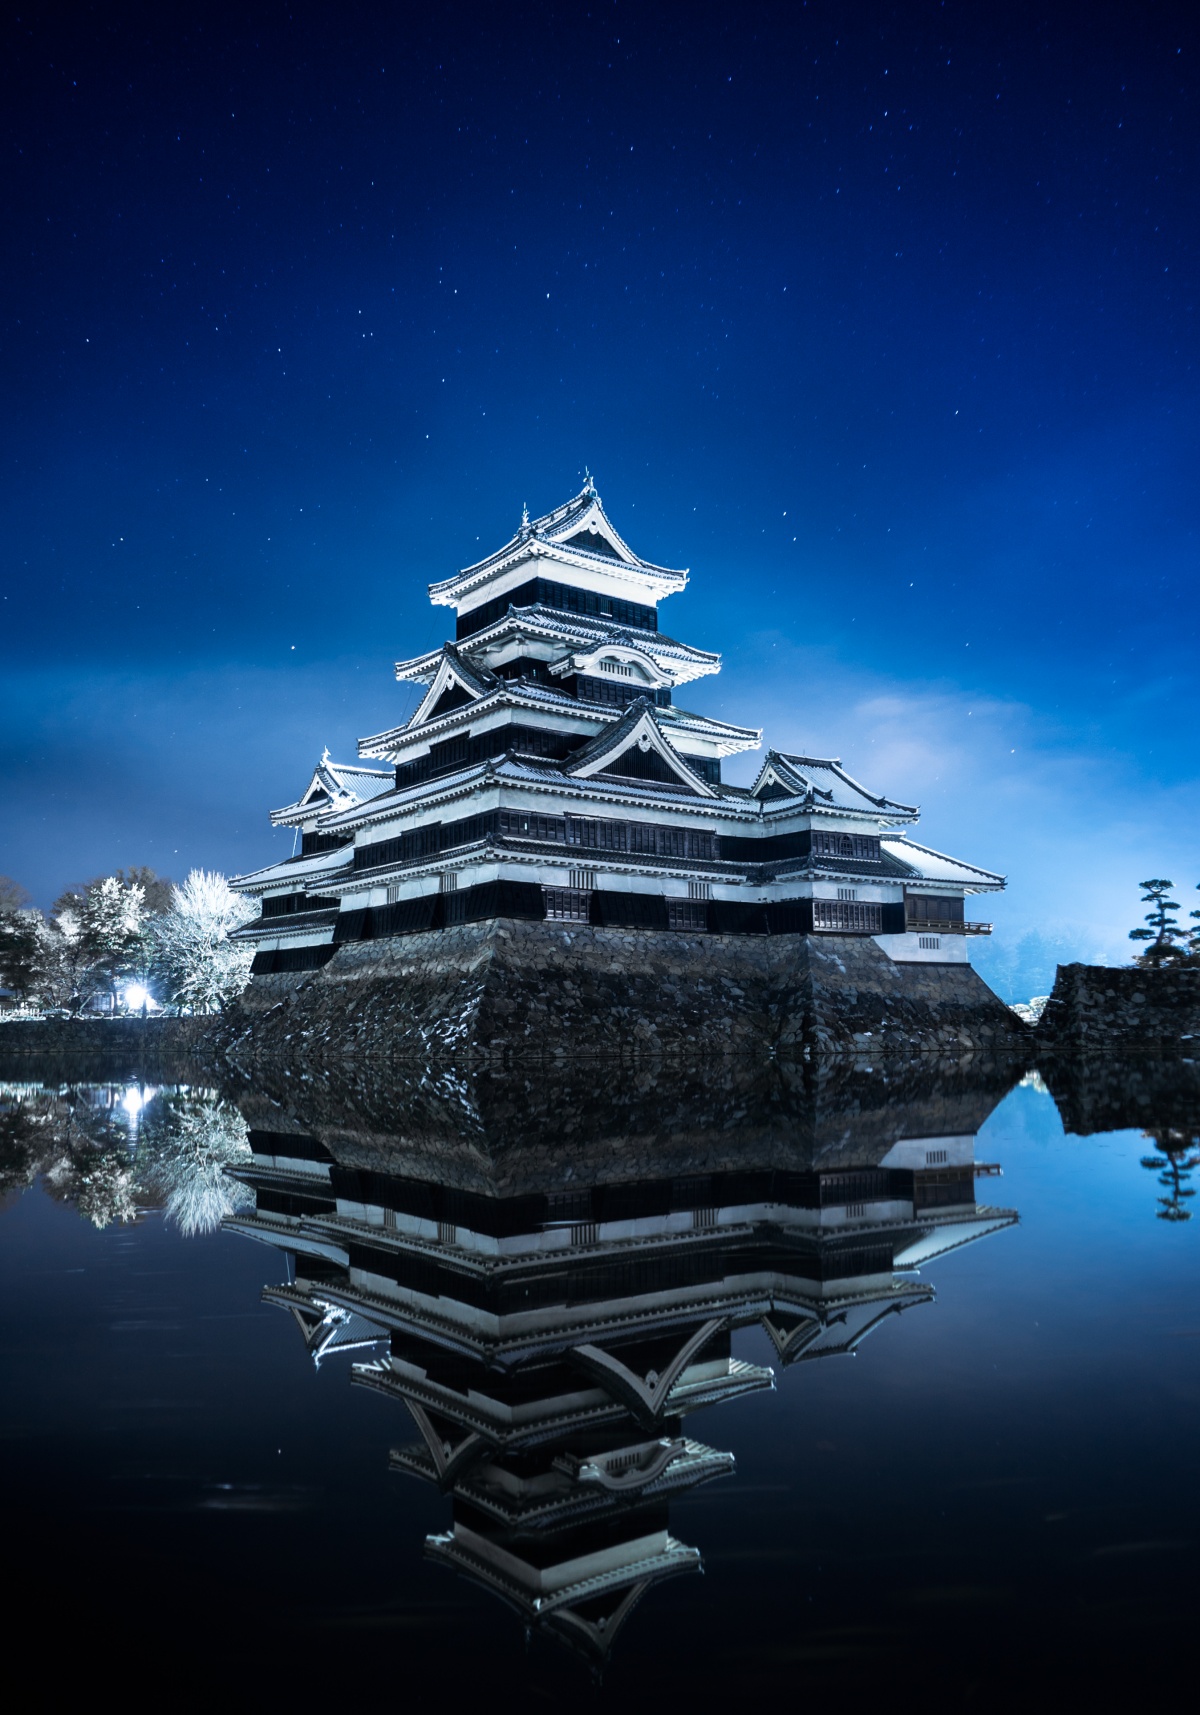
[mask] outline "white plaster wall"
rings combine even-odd
[[[923,937],[916,933],[874,936],[874,941],[896,962],[921,962],[933,964],[969,963],[967,936],[946,934]],[[923,948],[918,944],[922,938],[938,941],[937,948]]]

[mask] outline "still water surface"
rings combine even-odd
[[[409,1707],[578,1700],[613,1707],[806,1695],[1000,1705],[1020,1694],[1166,1686],[1184,1669],[1199,1580],[1200,1230],[1188,1217],[1200,1098],[1194,1066],[1066,1067],[1042,1077],[968,1064],[694,1079],[574,1072],[564,1084],[427,1077],[389,1089],[216,1092],[182,1082],[0,1083],[0,1277],[6,1314],[0,1360],[9,1642],[62,1626],[62,1680],[155,1669],[160,1693],[206,1683]]]

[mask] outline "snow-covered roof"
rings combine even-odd
[[[996,891],[1004,888],[1006,879],[1003,875],[988,871],[934,850],[902,836],[884,837],[881,841],[882,850],[905,866],[915,879],[961,885],[968,891]]]
[[[488,668],[481,669],[467,657],[463,655],[455,644],[448,642],[443,644],[438,654],[438,664],[430,680],[427,692],[407,723],[410,728],[428,723],[444,694],[457,688],[471,699],[479,699],[487,696],[503,683]]]
[[[315,881],[323,883],[331,880],[345,870],[348,874],[352,866],[352,848],[347,846],[312,855],[286,859],[267,866],[262,869],[231,878],[229,885],[239,891],[256,892],[284,883],[298,891]]]
[[[580,699],[556,687],[525,679],[510,681],[493,679],[492,687],[472,701],[431,720],[428,715],[437,701],[429,692],[418,710],[405,724],[358,740],[360,754],[366,757],[386,757],[394,760],[408,747],[447,736],[457,726],[477,722],[482,715],[505,709],[550,711],[585,722],[601,722],[605,728],[622,718],[622,710]],[[753,748],[760,742],[761,730],[741,728],[714,718],[668,708],[656,711],[675,731],[710,740],[722,756]]]
[[[697,774],[687,761],[670,743],[656,718],[656,711],[648,699],[641,697],[632,702],[618,721],[570,756],[563,766],[564,771],[577,778],[589,778],[602,772],[631,749],[656,754],[675,776],[680,786],[703,797],[717,797],[715,790]]]
[[[501,548],[449,578],[429,584],[430,600],[436,605],[459,606],[465,598],[523,562],[530,562],[532,575],[537,575],[538,563],[547,561],[624,580],[640,589],[652,601],[686,587],[688,570],[667,568],[642,559],[629,548],[609,520],[590,478],[580,493],[556,509],[530,521],[526,513],[517,532]]]
[[[870,792],[844,770],[839,759],[817,758],[770,749],[750,792],[759,797],[772,796],[771,788],[787,797],[799,797],[811,802],[815,808],[852,811],[891,817],[915,818],[919,813],[916,807],[900,803]]]
[[[391,773],[354,764],[333,763],[326,751],[317,765],[308,786],[296,802],[269,813],[273,825],[294,825],[330,807],[348,807],[368,801],[393,787],[394,778]]]
[[[539,603],[521,607],[511,607],[507,613],[458,644],[459,651],[468,656],[501,643],[514,634],[560,644],[566,649],[598,648],[626,640],[649,655],[662,667],[670,670],[677,684],[720,670],[721,656],[684,643],[668,635],[597,617],[584,617]],[[444,653],[441,646],[413,659],[394,663],[397,680],[427,682],[437,671]]]

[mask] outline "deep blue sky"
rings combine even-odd
[[[281,850],[264,814],[294,796],[324,743],[340,756],[409,706],[389,666],[446,635],[424,586],[505,539],[521,515],[567,498],[589,463],[614,522],[647,557],[692,567],[693,588],[664,606],[664,626],[726,655],[726,674],[689,692],[690,703],[767,727],[767,742],[837,753],[871,785],[924,805],[926,840],[1011,875],[991,959],[1038,929],[1078,951],[1124,957],[1141,875],[1200,881],[1197,796],[1197,29],[1191,8],[820,5],[252,8],[239,12],[25,7],[0,40],[5,219],[0,280],[4,722],[0,864],[47,903],[64,884],[117,865],[251,867]]]

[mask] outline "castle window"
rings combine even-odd
[[[879,861],[881,854],[879,837],[819,830],[812,833],[812,855],[816,857],[845,858],[861,861]]]
[[[701,901],[669,899],[665,902],[667,906],[668,927],[673,930],[692,932],[704,932],[707,927],[707,906]]]
[[[591,892],[579,889],[545,887],[543,891],[546,919],[550,921],[565,921],[587,924],[590,920]]]

